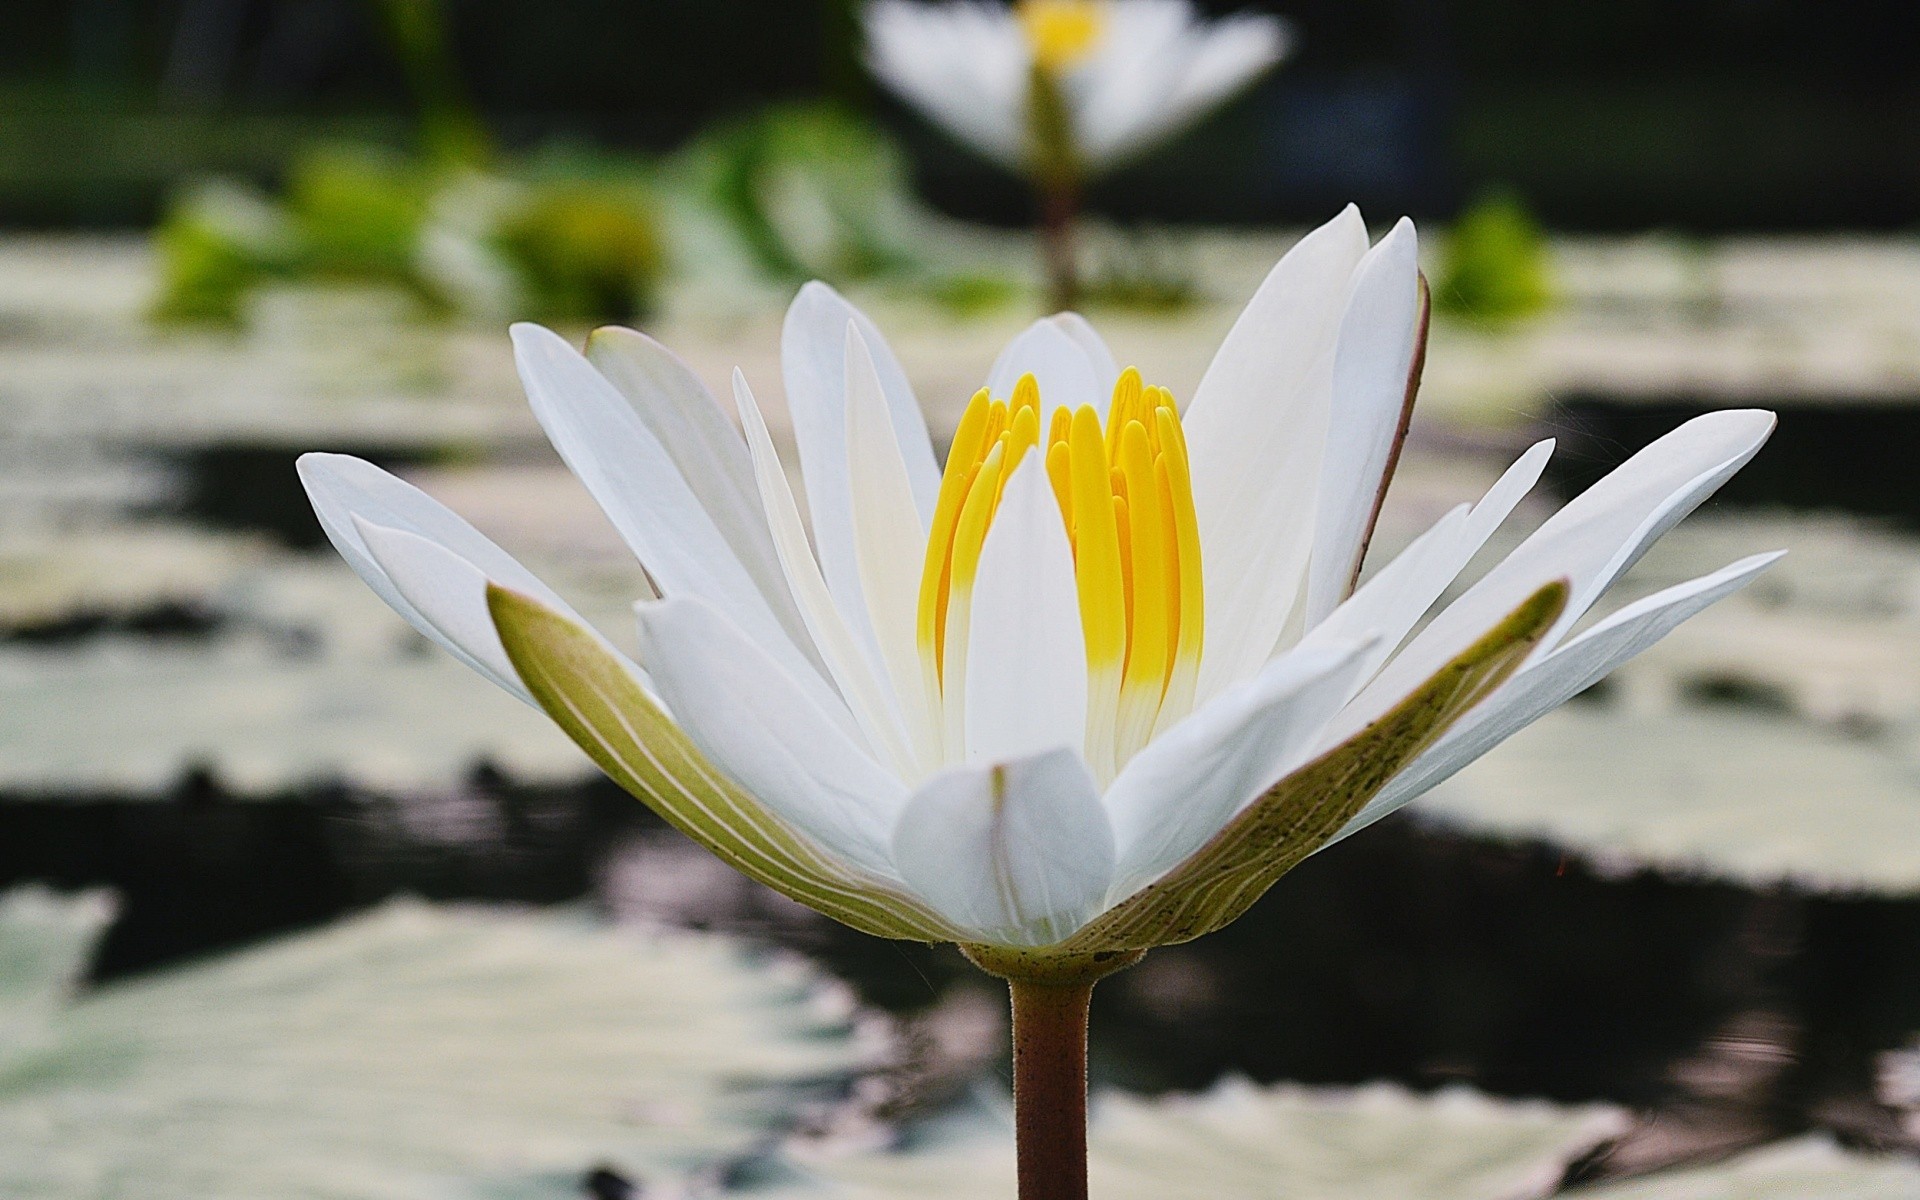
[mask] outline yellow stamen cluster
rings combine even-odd
[[[1007,480],[1028,451],[1039,448],[1071,543],[1089,674],[1087,756],[1096,773],[1108,777],[1158,730],[1185,715],[1191,706],[1203,635],[1200,551],[1184,434],[1170,392],[1146,385],[1132,368],[1118,379],[1105,422],[1092,407],[1054,409],[1042,440],[1039,390],[1032,376],[1022,376],[1008,401],[994,400],[984,388],[971,401],[953,440],[931,529],[920,592],[918,634],[931,695],[946,708],[950,752],[958,742],[971,591],[988,528]]]
[[[1072,67],[1092,51],[1104,29],[1103,0],[1019,0],[1014,10],[1031,47],[1036,64],[1048,71],[1056,72]]]

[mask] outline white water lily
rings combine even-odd
[[[1574,635],[1574,625],[1645,549],[1753,456],[1774,425],[1760,410],[1712,412],[1664,436],[1572,501],[1422,626],[1422,621],[1541,475],[1551,444],[1529,449],[1479,502],[1452,510],[1355,590],[1368,540],[1404,436],[1424,346],[1427,310],[1409,221],[1373,245],[1353,208],[1301,240],[1262,283],[1186,406],[1119,365],[1088,322],[1069,313],[1036,322],[1005,349],[965,414],[942,473],[907,377],[873,323],[824,284],[803,288],[787,316],[781,353],[811,523],[803,521],[753,392],[736,371],[733,390],[745,436],[682,363],[645,335],[615,328],[594,333],[584,355],[544,328],[515,327],[518,366],[540,424],[643,563],[662,598],[639,602],[639,657],[624,656],[506,553],[432,499],[365,462],[334,455],[306,455],[299,469],[327,534],[355,570],[419,631],[557,721],[615,779],[743,872],[855,927],[885,936],[955,941],[1037,961],[1123,952],[1198,936],[1232,919],[1306,854],[1391,812],[1757,574],[1774,556],[1760,555],[1638,601]]]
[[[1035,162],[1067,149],[1083,171],[1098,172],[1182,130],[1278,62],[1289,48],[1287,25],[1272,15],[1240,14],[1216,21],[1204,20],[1188,0],[1017,0],[1012,6],[975,0],[931,4],[913,0],[875,0],[864,9],[869,65],[887,86],[960,141],[1015,171],[1052,168],[1058,164]],[[1047,145],[1050,134],[1035,123],[1053,117],[1064,118],[1066,147]],[[1036,104],[1036,89],[1054,93]]]

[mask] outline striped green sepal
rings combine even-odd
[[[1117,905],[1057,947],[1063,953],[1142,948],[1188,941],[1232,922],[1285,873],[1333,837],[1382,787],[1480,700],[1512,675],[1563,611],[1569,590],[1565,581],[1543,587],[1386,714],[1331,751],[1292,774],[1241,813],[1200,850],[1158,880]]]
[[[687,836],[750,878],[859,931],[883,937],[927,942],[958,941],[958,934],[924,905],[894,885],[841,863],[756,801],[712,764],[649,696],[627,668],[591,632],[527,596],[489,584],[488,607],[511,663],[542,708],[614,781]]]

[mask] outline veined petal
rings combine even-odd
[[[891,684],[894,708],[911,739],[918,762],[928,768],[940,761],[942,741],[916,638],[920,584],[918,566],[926,551],[929,530],[917,511],[875,363],[855,323],[846,327],[848,457],[856,551],[863,592],[881,661],[875,667]]]
[[[680,358],[644,332],[612,326],[595,330],[588,338],[586,356],[595,368],[622,394],[668,455],[791,638],[804,649],[809,641],[784,579],[760,504],[748,454],[740,433],[716,399]]]
[[[1063,407],[1071,412],[1088,405],[1104,416],[1118,370],[1101,386],[1106,363],[1096,363],[1083,342],[1055,318],[1044,318],[1033,323],[1004,348],[988,373],[987,386],[992,395],[1003,400],[1011,397],[1021,375],[1032,374],[1039,388],[1041,427],[1044,432],[1054,410]]]
[[[795,686],[787,672],[716,609],[691,596],[637,604],[642,657],[677,724],[702,752],[770,810],[845,861],[884,879],[892,874],[887,844],[908,794],[902,781],[855,744]]]
[[[1268,663],[1258,676],[1233,686],[1150,743],[1123,768],[1104,798],[1114,828],[1118,856],[1111,898],[1117,901],[1140,889],[1204,845],[1240,810],[1294,766],[1347,697],[1367,659],[1370,640],[1300,646]]]
[[[808,543],[795,499],[759,408],[743,374],[736,370],[734,377],[735,396],[764,508],[784,572],[813,642],[824,659],[838,696],[820,707],[837,717],[840,700],[869,747],[905,777],[917,774],[911,744],[895,698],[875,670],[875,664],[861,649],[840,608],[835,604]]]
[[[1404,218],[1364,256],[1354,273],[1352,295],[1340,326],[1333,364],[1332,413],[1320,483],[1304,623],[1311,629],[1353,591],[1365,548],[1410,421],[1426,324],[1426,305],[1419,275],[1416,234],[1411,221]]]
[[[971,602],[971,630],[965,685],[967,761],[973,763],[1012,761],[1059,747],[1080,748],[1085,738],[1088,674],[1072,551],[1040,454],[1028,454],[1012,475],[984,543]]]
[[[1069,936],[1100,908],[1114,864],[1112,834],[1090,774],[1074,750],[1056,750],[1038,756],[997,764],[956,767],[931,778],[914,794],[898,824],[893,843],[893,860],[906,883],[945,919],[967,932],[964,940],[1021,946],[1047,945]]]
[[[940,481],[925,421],[903,371],[876,325],[827,285],[813,281],[802,288],[788,310],[783,327],[781,349],[786,398],[800,460],[814,544],[822,574],[853,635],[872,661],[879,661],[879,649],[862,588],[853,515],[853,491],[847,455],[847,327],[855,324],[871,357],[887,400],[888,412],[922,525],[930,524]]]
[[[1238,814],[1204,846],[1149,885],[1101,914],[1059,948],[1064,952],[1136,949],[1193,939],[1236,919],[1277,879],[1332,836],[1407,763],[1434,742],[1457,719],[1511,676],[1563,609],[1568,588],[1562,581],[1542,588],[1380,718],[1355,735],[1287,775]]]
[[[1368,249],[1365,225],[1351,206],[1332,221],[1304,237],[1271,272],[1223,342],[1184,416],[1205,576],[1206,640],[1196,698],[1200,704],[1231,682],[1251,674],[1268,657],[1302,591],[1313,529],[1330,404],[1333,344],[1354,269]]]
[[[1383,789],[1329,843],[1342,839],[1393,812],[1445,780],[1490,749],[1565,702],[1659,640],[1679,624],[1748,583],[1785,552],[1754,555],[1711,574],[1669,588],[1631,604],[1560,647],[1529,664]]]
[[[543,327],[522,323],[512,328],[517,365],[535,415],[562,458],[592,494],[665,596],[694,595],[727,613],[730,619],[796,675],[819,673],[810,648],[795,643],[666,450],[617,389],[565,340]]]
[[[539,704],[610,777],[681,832],[748,876],[832,918],[876,936],[933,942],[957,940],[961,934],[889,878],[863,871],[838,858],[755,800],[712,764],[660,708],[623,659],[609,653],[593,633],[532,597],[490,584],[488,602],[500,639],[515,669]]]
[[[1571,588],[1566,611],[1541,643],[1549,650],[1612,582],[1636,561],[1650,543],[1684,517],[1757,452],[1775,425],[1773,415],[1759,410],[1727,410],[1699,416],[1650,445],[1558,511],[1481,580],[1434,618],[1357,698],[1335,726],[1335,736],[1343,736],[1388,707],[1512,604],[1551,578],[1566,578]]]
[[[324,532],[337,551],[371,589],[416,629],[464,663],[530,704],[534,701],[512,671],[500,671],[500,660],[477,652],[474,647],[452,637],[408,598],[368,546],[359,521],[415,534],[470,564],[475,571],[508,587],[536,596],[546,605],[571,614],[564,601],[520,563],[457,515],[423,492],[370,463],[347,455],[311,453],[301,455],[296,468]]]
[[[403,598],[426,623],[423,632],[505,690],[533,703],[499,640],[486,600],[489,584],[506,582],[491,578],[476,565],[433,540],[403,530],[381,526],[356,515],[351,518],[365,548]],[[539,599],[589,632],[592,627],[542,586]],[[630,671],[642,687],[652,688],[642,669],[630,665]],[[606,652],[624,658],[608,644]]]

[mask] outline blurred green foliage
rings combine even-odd
[[[1517,194],[1494,191],[1474,203],[1461,216],[1445,240],[1441,257],[1440,277],[1434,291],[1434,304],[1441,312],[1475,322],[1494,325],[1507,324],[1539,314],[1552,304],[1553,289],[1547,240],[1539,223]]]

